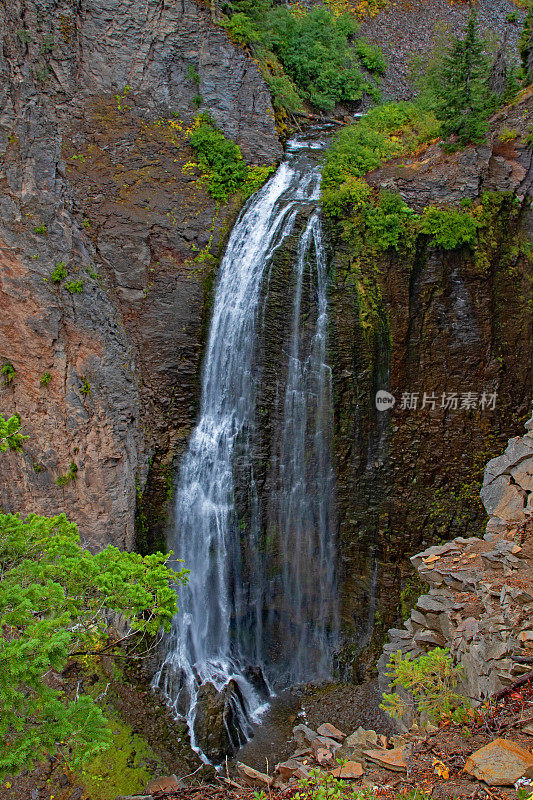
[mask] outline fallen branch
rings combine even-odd
[[[516,680],[511,684],[498,692],[492,695],[490,698],[491,701],[498,701],[504,698],[508,695],[512,693],[517,689],[533,680],[533,670],[525,675]]]

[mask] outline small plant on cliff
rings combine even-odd
[[[78,469],[77,465],[73,462],[71,462],[68,472],[60,476],[58,476],[55,480],[56,485],[60,486],[64,486],[71,482],[76,480]]]
[[[21,451],[22,447],[22,442],[29,437],[21,433],[22,428],[21,419],[17,414],[13,415],[7,419],[0,413],[0,452],[5,452],[9,450]]]
[[[41,385],[46,387],[51,381],[52,377],[50,373],[49,372],[45,372],[40,377],[39,381]]]
[[[107,725],[104,713],[93,698],[78,689],[71,692],[59,687],[53,676],[62,673],[71,658],[80,659],[89,666],[95,665],[99,658],[117,656],[120,644],[110,622],[110,611],[121,618],[126,628],[121,640],[133,643],[144,635],[153,636],[162,628],[168,630],[176,608],[176,596],[171,584],[186,582],[186,571],[175,573],[166,566],[169,556],[158,553],[144,557],[109,546],[95,555],[82,548],[77,527],[63,515],[50,518],[31,515],[26,519],[11,515],[0,515],[0,708],[0,780],[32,767],[49,755],[75,769],[113,744],[112,726]]]
[[[84,286],[84,280],[73,280],[65,283],[65,287],[67,291],[71,294],[78,294],[83,292]]]
[[[90,395],[92,390],[91,385],[87,378],[82,376],[81,380],[82,384],[80,388],[80,393],[85,396],[86,396]]]
[[[34,227],[34,233],[42,235],[46,235],[47,233],[47,229],[46,225],[42,224]]]
[[[0,369],[0,375],[3,376],[3,382],[4,386],[6,386],[11,383],[12,383],[16,375],[16,370],[11,362],[5,362]]]
[[[200,168],[207,183],[211,197],[220,202],[226,202],[230,194],[240,190],[247,196],[258,190],[270,174],[274,171],[275,167],[271,165],[250,167],[245,163],[239,146],[224,136],[207,114],[200,114],[196,119],[192,130],[189,135],[190,143],[197,153]]]
[[[55,284],[60,284],[63,279],[67,277],[68,273],[66,262],[59,262],[50,274],[50,281]]]
[[[454,664],[448,649],[436,648],[424,655],[412,660],[410,652],[404,656],[400,650],[390,656],[389,666],[390,670],[388,674],[392,677],[391,686],[400,686],[412,695],[416,713],[425,715],[433,722],[451,718],[457,722],[464,722],[467,717],[470,705],[468,700],[457,692],[462,667]],[[401,718],[406,710],[406,701],[396,692],[383,694],[382,708],[392,717]]]
[[[425,209],[420,228],[422,233],[432,236],[438,246],[444,249],[454,249],[464,245],[474,246],[476,242],[477,232],[481,224],[478,220],[469,213],[431,207]]]

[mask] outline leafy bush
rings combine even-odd
[[[51,381],[52,377],[50,373],[46,372],[41,375],[39,380],[41,385],[44,386],[48,386],[48,385]]]
[[[68,271],[66,266],[66,262],[59,262],[50,275],[50,281],[55,284],[59,284],[63,279],[67,277]]]
[[[355,51],[364,67],[371,72],[376,72],[379,74],[384,74],[387,67],[387,62],[379,47],[370,43],[363,38],[358,38],[355,43]]]
[[[47,233],[47,229],[46,225],[42,224],[34,227],[34,233],[42,235],[46,235]]]
[[[76,480],[78,469],[77,465],[73,461],[70,464],[69,470],[67,473],[57,477],[55,480],[56,485],[60,486],[64,486],[71,482]]]
[[[287,73],[294,82],[300,95],[321,110],[332,110],[337,102],[355,102],[361,99],[365,92],[375,99],[379,98],[377,87],[362,71],[357,63],[356,55],[349,46],[349,38],[357,32],[357,25],[353,17],[347,14],[336,17],[327,9],[315,5],[308,13],[296,13],[284,6],[275,8],[269,13],[262,39],[263,43],[277,55]],[[365,48],[360,44],[360,48],[369,62],[375,65],[378,61],[377,52],[371,53],[372,45]]]
[[[190,136],[190,143],[197,153],[200,167],[204,170],[204,174],[207,180],[210,192],[213,198],[221,202],[227,201],[229,195],[238,190],[245,180],[247,173],[247,166],[242,157],[241,151],[237,144],[226,138],[222,132],[216,128],[209,116],[204,114],[197,117],[194,128]]]
[[[452,210],[445,210],[429,207],[424,212],[421,223],[420,231],[433,237],[437,245],[445,249],[454,249],[466,244],[473,246],[476,242],[477,232],[481,223],[469,213]]]
[[[80,388],[80,393],[85,396],[87,396],[91,393],[92,389],[90,383],[86,377],[81,377],[82,384]]]
[[[0,369],[0,373],[3,377],[3,384],[6,385],[10,384],[14,379],[16,375],[16,370],[11,362],[5,362]]]
[[[261,37],[260,31],[257,26],[246,14],[240,12],[233,15],[227,20],[223,22],[223,25],[234,40],[241,44],[246,44],[260,41]]]
[[[413,213],[398,193],[381,191],[377,205],[367,205],[364,210],[363,216],[366,229],[363,236],[370,246],[374,246],[379,250],[385,250],[389,248],[398,249],[401,235],[405,232],[406,221]]]
[[[230,194],[240,190],[247,196],[255,192],[275,169],[273,165],[250,167],[244,161],[239,146],[225,136],[215,125],[211,118],[206,114],[201,114],[196,119],[189,139],[190,143],[197,153],[199,164],[207,183],[211,197],[220,202],[226,202]]]
[[[432,112],[424,109],[412,102],[399,102],[386,104],[372,109],[356,124],[343,127],[334,138],[326,159],[322,181],[322,196],[325,212],[330,216],[341,216],[346,213],[354,178],[360,178],[368,172],[377,168],[386,160],[410,151],[419,145],[434,138],[438,132],[438,123]]]
[[[0,452],[5,452],[9,449],[17,451],[21,451],[22,447],[22,442],[29,437],[20,433],[21,429],[21,419],[17,413],[6,420],[2,414],[0,414]]]
[[[49,681],[52,672],[61,673],[71,656],[92,661],[100,656],[116,654],[109,611],[120,615],[126,626],[128,638],[143,634],[154,635],[161,627],[168,630],[176,608],[176,595],[170,584],[175,581],[185,583],[186,571],[174,572],[167,567],[168,556],[159,553],[144,557],[109,546],[95,555],[81,547],[77,527],[63,515],[50,518],[31,515],[24,520],[12,515],[0,515],[0,628],[2,637],[0,651],[0,737],[0,779],[31,767],[48,754],[63,760],[71,767],[78,767],[88,758],[97,755],[112,744],[104,713],[89,695],[75,693],[71,698]]]
[[[359,37],[352,45],[352,39],[358,29],[355,17],[349,13],[338,14],[322,6],[314,6],[310,10],[292,9],[285,5],[274,5],[270,0],[233,0],[222,4],[222,9],[229,17],[222,23],[235,41],[250,46],[258,59],[271,90],[275,106],[290,111],[301,110],[303,98],[321,110],[331,111],[337,102],[357,102],[366,93],[376,100],[379,96],[377,85],[361,68],[361,64],[371,73],[381,74],[385,71],[386,62],[379,48]],[[272,69],[272,56],[276,63]]]
[[[389,666],[392,686],[399,686],[412,694],[417,713],[426,715],[433,722],[451,718],[458,722],[465,720],[470,705],[468,700],[456,691],[458,686],[462,667],[454,665],[448,649],[436,648],[424,655],[412,660],[410,652],[404,656],[400,650],[390,656]],[[397,692],[388,694],[384,692],[381,706],[390,716],[400,718],[406,711],[405,701]]]
[[[65,287],[68,292],[72,294],[79,293],[83,293],[84,284],[84,280],[73,280],[66,283]]]

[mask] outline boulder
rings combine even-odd
[[[236,681],[232,680],[219,692],[212,683],[208,682],[202,685],[198,692],[197,707],[194,725],[194,732],[197,742],[210,761],[216,764],[222,763],[226,755],[230,755],[246,741],[240,725],[240,720],[245,718],[244,700],[238,685]]]
[[[304,749],[310,747],[318,735],[319,734],[304,724],[299,724],[293,728],[293,737],[298,747]]]
[[[366,730],[361,727],[359,727],[356,731],[346,738],[344,745],[351,747],[355,747],[359,746],[368,747],[372,745],[377,746],[377,735],[375,731],[370,730]]]
[[[270,787],[273,782],[273,778],[241,762],[236,762],[236,768],[241,778],[244,780],[247,785],[253,786],[257,786],[257,785]]]
[[[328,737],[332,739],[337,740],[342,742],[346,737],[346,735],[334,726],[329,723],[324,723],[317,728],[317,733],[322,736]]]
[[[533,457],[521,461],[523,462],[511,469],[511,475],[518,485],[523,489],[527,491],[533,492]]]
[[[292,758],[284,762],[278,763],[275,768],[275,773],[279,774],[283,781],[289,781],[292,777],[297,776],[302,765],[296,759]]]
[[[467,759],[464,769],[468,774],[492,786],[512,786],[520,778],[524,776],[528,768],[533,768],[533,754],[512,741],[497,738],[492,742],[475,752]]]
[[[511,484],[510,476],[506,475],[500,475],[491,482],[483,487],[480,493],[481,498],[489,515],[493,515],[510,522],[521,522],[525,521],[524,509],[525,505],[524,495],[518,486]]]

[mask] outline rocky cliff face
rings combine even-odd
[[[417,213],[430,203],[450,208],[484,196],[490,222],[475,248],[437,249],[424,235],[400,249],[373,258],[356,258],[336,236],[331,304],[331,337],[334,374],[340,546],[344,570],[344,627],[355,647],[344,655],[349,664],[354,652],[374,634],[376,642],[396,618],[400,590],[417,592],[403,566],[406,556],[432,541],[483,532],[485,516],[478,498],[484,465],[521,426],[531,406],[531,238],[533,234],[531,150],[527,138],[533,107],[531,90],[519,101],[494,118],[489,144],[446,155],[434,144],[404,163],[393,162],[366,177],[372,186],[398,191]],[[389,390],[397,401],[390,412],[377,411],[374,400],[377,389]],[[515,132],[510,142],[502,134],[505,127]]]
[[[134,508],[153,464],[138,524],[140,548],[163,527],[159,515],[171,482],[172,463],[195,417],[200,352],[213,267],[239,206],[239,198],[219,211],[203,187],[183,167],[193,156],[182,133],[199,109],[208,110],[226,134],[241,144],[245,156],[254,163],[274,162],[280,155],[269,94],[252,60],[212,24],[208,10],[191,0],[119,3],[112,0],[47,4],[32,0],[3,5],[1,18],[0,91],[1,214],[0,357],[15,368],[15,378],[0,388],[2,412],[21,414],[29,438],[23,457],[3,459],[0,501],[5,511],[68,512],[89,542],[134,546]],[[143,524],[152,506],[157,512],[151,534]],[[54,481],[66,475],[63,487]]]

